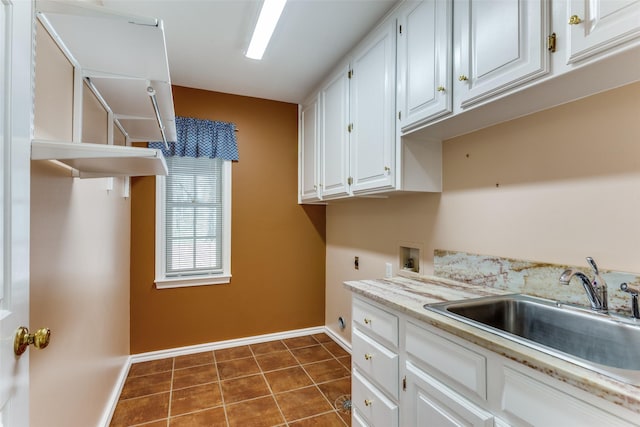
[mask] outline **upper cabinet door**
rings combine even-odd
[[[350,83],[351,98],[350,113],[351,120],[350,151],[351,175],[352,181],[351,190],[355,193],[393,187],[395,182],[395,89],[396,81],[395,70],[396,52],[395,36],[396,24],[395,19],[378,28],[364,44],[355,51],[352,62],[352,71]]]
[[[567,62],[572,63],[582,60],[591,56],[640,37],[640,0],[568,0],[567,25],[570,26],[568,45],[569,56]]]
[[[320,91],[320,114],[319,118],[320,126],[320,171],[321,195],[323,199],[344,196],[349,194],[348,176],[349,170],[348,158],[349,154],[349,136],[348,132],[349,106],[349,91],[348,66],[339,67],[337,72]]]
[[[301,127],[300,138],[300,195],[302,201],[312,201],[318,199],[318,166],[319,154],[318,145],[319,141],[318,126],[318,102],[317,97],[310,102],[302,107],[300,121]]]
[[[545,47],[545,43],[549,19],[548,0],[457,0],[454,5],[454,68],[455,74],[454,103],[456,107],[465,108],[498,95],[512,88],[534,79],[548,72],[548,53]]]
[[[410,130],[414,125],[434,119],[452,112],[452,3],[448,1],[426,0],[416,3],[408,3],[406,8],[400,12],[398,24],[398,54],[397,58],[398,74],[397,96],[398,104],[398,118],[402,131]]]

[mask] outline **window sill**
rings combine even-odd
[[[218,275],[212,276],[190,277],[168,278],[157,278],[155,281],[155,285],[157,289],[164,289],[188,287],[214,285],[230,283],[231,275]]]

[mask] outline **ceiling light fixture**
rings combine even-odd
[[[264,2],[248,49],[245,56],[249,58],[258,60],[262,59],[264,53],[283,10],[287,0],[264,0]]]

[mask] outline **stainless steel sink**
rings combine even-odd
[[[536,349],[630,384],[640,385],[640,322],[615,316],[599,314],[587,310],[520,294],[487,297],[468,300],[424,305],[425,309],[437,312]]]

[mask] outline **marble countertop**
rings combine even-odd
[[[348,290],[427,323],[545,374],[640,414],[640,387],[630,385],[515,342],[446,316],[424,309],[423,304],[458,300],[513,293],[507,291],[459,282],[442,278],[425,276],[407,277],[399,276],[394,278],[353,281],[343,283]]]

